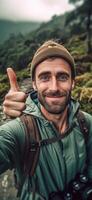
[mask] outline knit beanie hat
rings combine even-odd
[[[75,73],[74,60],[70,53],[68,51],[63,45],[59,44],[58,43],[51,40],[50,40],[46,42],[41,46],[40,46],[34,55],[34,56],[31,63],[31,71],[32,81],[34,78],[34,73],[37,66],[39,64],[45,60],[52,57],[61,58],[65,59],[70,65],[72,74],[72,78],[76,77],[75,76]]]

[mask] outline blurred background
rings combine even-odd
[[[63,0],[65,1],[57,0],[9,0],[0,0],[0,125],[6,122],[5,118],[2,112],[2,102],[6,93],[9,88],[9,84],[6,72],[6,68],[12,66],[16,72],[18,81],[22,90],[30,90],[32,86],[31,87],[30,74],[30,64],[34,53],[39,46],[45,41],[49,39],[52,39],[59,42],[64,45],[71,53],[75,60],[76,74],[76,86],[72,94],[80,103],[82,109],[92,114],[92,0]],[[14,188],[13,173],[9,171],[0,176],[0,200],[16,199],[16,191]]]

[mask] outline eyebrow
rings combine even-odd
[[[50,75],[52,73],[48,71],[44,72],[42,72],[38,75],[38,79],[39,78],[44,75]]]
[[[58,72],[56,76],[61,75],[67,75],[69,78],[69,73],[68,73],[64,71],[60,72]]]

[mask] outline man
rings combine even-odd
[[[41,139],[45,139],[62,136],[60,140],[46,146],[43,146],[40,151],[39,159],[35,173],[33,178],[27,177],[22,188],[21,197],[22,200],[32,200],[32,192],[34,187],[36,192],[35,199],[51,199],[49,195],[53,192],[63,191],[69,183],[69,182],[75,178],[78,173],[83,173],[86,165],[86,159],[88,164],[87,169],[87,175],[91,181],[92,177],[92,161],[91,157],[92,153],[92,116],[86,113],[84,113],[87,121],[89,125],[89,134],[87,143],[86,147],[83,133],[81,132],[79,124],[77,120],[77,115],[79,108],[79,104],[75,100],[71,98],[71,92],[74,87],[75,81],[75,72],[74,61],[71,55],[65,47],[57,43],[52,41],[48,41],[43,44],[36,52],[31,63],[32,84],[35,92],[29,95],[25,104],[26,95],[20,91],[18,86],[14,72],[10,69],[8,69],[8,73],[10,81],[11,88],[5,99],[4,104],[4,112],[11,116],[20,116],[21,112],[26,107],[24,113],[32,114],[36,119]],[[0,173],[8,169],[13,169],[11,168],[16,167],[19,173],[19,177],[22,178],[23,175],[21,169],[21,158],[23,155],[23,149],[25,142],[25,131],[22,123],[19,118],[17,118],[8,123],[0,127]]]

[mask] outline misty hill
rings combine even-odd
[[[32,30],[27,33],[26,32],[24,36],[21,31],[17,36],[16,32],[18,31],[16,31],[12,34],[10,36],[1,46],[0,44],[0,71],[1,73],[5,73],[8,66],[13,66],[15,70],[21,70],[27,68],[29,63],[31,62],[33,55],[36,49],[45,41],[51,39],[53,39],[62,43],[66,46],[74,57],[76,61],[76,66],[78,74],[81,72],[82,73],[88,70],[90,71],[92,68],[91,69],[92,56],[92,52],[90,49],[90,53],[87,54],[87,40],[89,44],[87,32],[85,20],[84,22],[83,20],[81,24],[81,11],[78,16],[77,14],[76,16],[76,10],[71,11],[73,12],[66,12],[65,14],[61,15],[54,15],[50,21],[39,24],[37,23],[35,27],[35,30]],[[27,25],[31,28],[30,24],[26,24],[24,30],[27,31]],[[9,29],[8,25],[6,24],[7,30]],[[90,39],[92,38],[92,34],[90,34]],[[20,22],[18,26],[20,29]],[[73,15],[74,17],[75,15],[75,21],[74,19]],[[92,31],[92,28],[89,30]],[[70,22],[69,24],[69,20],[70,18]]]
[[[2,43],[9,38],[10,34],[14,34],[16,35],[20,33],[25,34],[29,32],[34,30],[39,27],[40,23],[38,22],[28,22],[24,21],[26,22],[19,21],[21,22],[16,22],[5,20],[0,20],[0,43]]]

